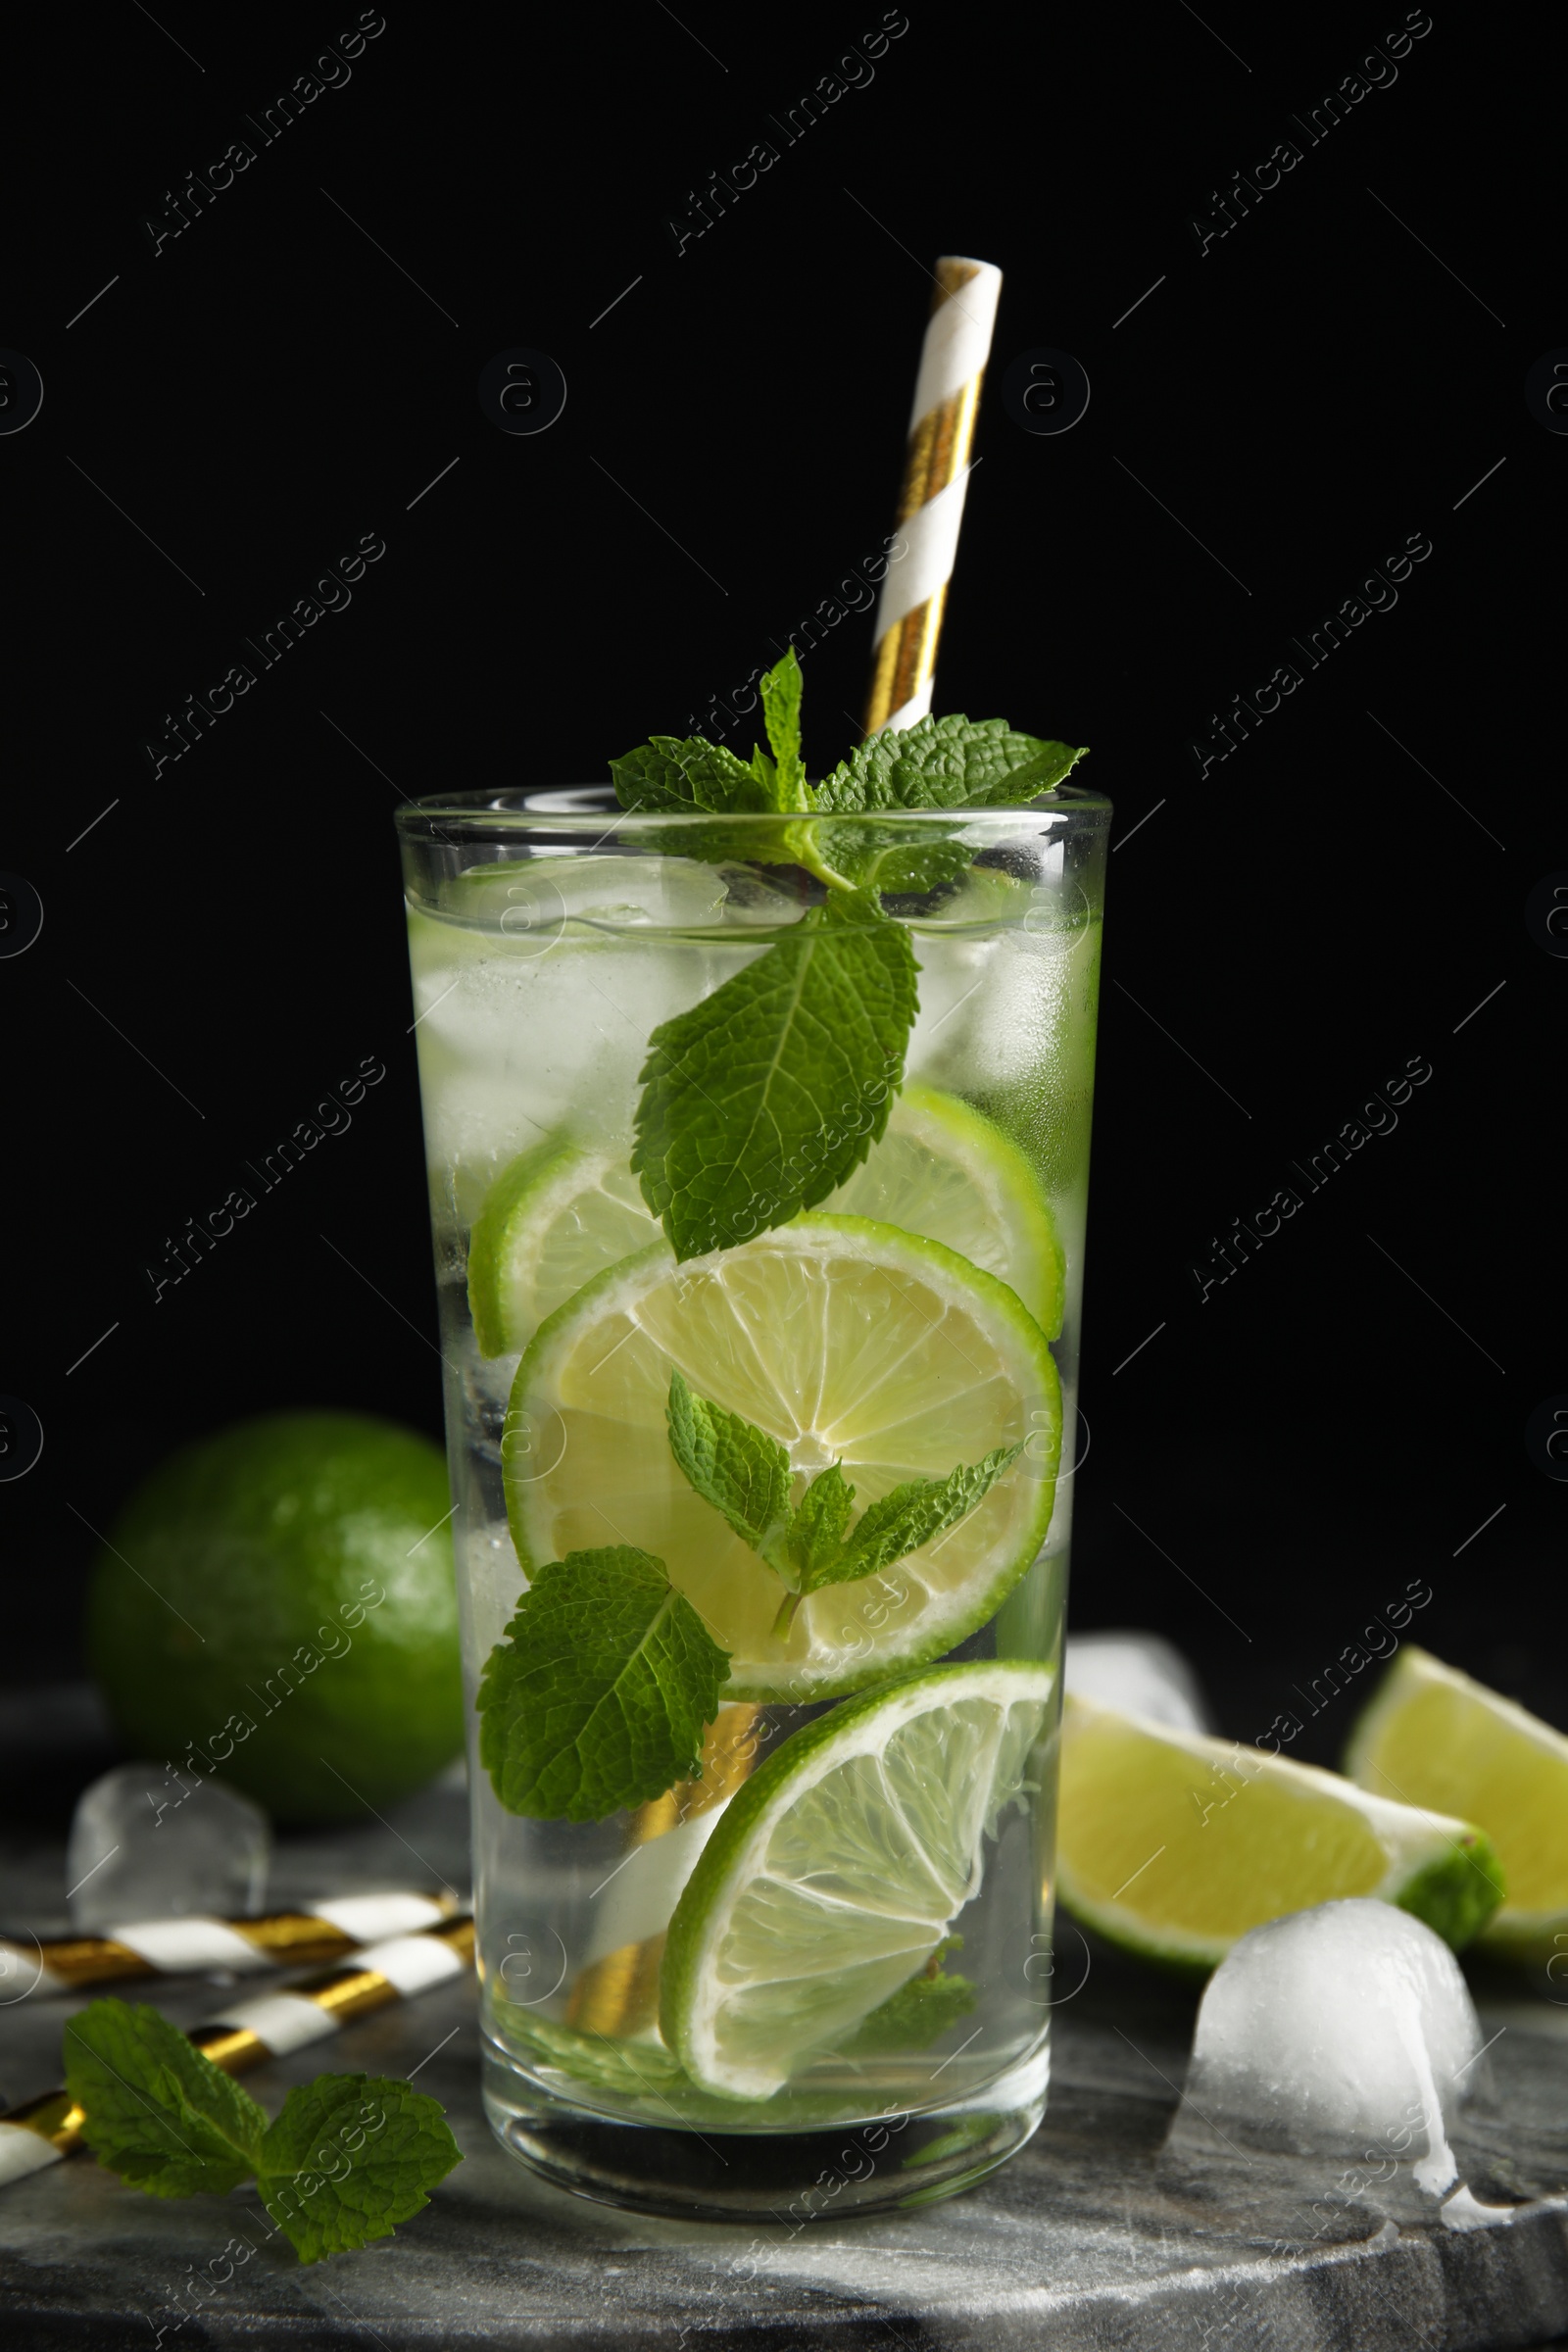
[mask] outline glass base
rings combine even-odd
[[[1045,2048],[956,2106],[913,2114],[897,2109],[812,2132],[733,2133],[632,2123],[580,2107],[541,2088],[493,2043],[486,2042],[483,2104],[501,2145],[537,2175],[582,2197],[633,2212],[682,2219],[775,2225],[792,2234],[811,2220],[914,2207],[945,2199],[974,2184],[1030,2140],[1045,2112],[1050,2057]]]

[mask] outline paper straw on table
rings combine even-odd
[[[419,1931],[453,1916],[459,1906],[452,1898],[396,1891],[336,1897],[299,1910],[232,1920],[197,1915],[127,1922],[100,1935],[42,1940],[31,1947],[0,1937],[0,1970],[15,1981],[38,1972],[24,1997],[37,1998],[129,1977],[185,1974],[221,1969],[238,1975],[327,1960],[365,1944]]]
[[[743,1703],[722,1707],[706,1734],[697,1777],[633,1811],[628,1827],[626,1858],[613,1868],[597,1893],[585,1963],[569,1990],[565,2022],[574,2028],[612,2038],[633,2035],[657,2017],[660,1968],[668,1923],[680,1894],[728,1801],[749,1775],[757,1752],[751,1734],[761,1709]]]
[[[337,2034],[353,2019],[429,1989],[462,1974],[473,1959],[474,1934],[472,1918],[461,1917],[416,1934],[397,1936],[364,1949],[352,1961],[281,1991],[261,1994],[230,2005],[189,2031],[188,2038],[224,2073],[236,2074]],[[18,2105],[0,2119],[0,2187],[74,2153],[80,2145],[84,2113],[62,2088]]]
[[[878,609],[871,682],[865,715],[865,734],[912,725],[930,711],[936,652],[961,520],[980,388],[992,339],[1002,272],[991,264],[946,255],[936,264],[937,288],[925,336],[909,425],[906,469],[896,524],[906,552],[887,569]]]

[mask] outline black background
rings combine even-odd
[[[934,10],[917,1],[873,72],[679,257],[663,223],[865,32],[880,11],[807,17],[657,5],[557,14],[389,9],[351,74],[269,146],[245,126],[356,14],[184,11],[66,16],[15,82],[5,172],[12,261],[0,336],[43,371],[43,412],[0,450],[9,523],[9,805],[2,863],[42,894],[41,937],[1,970],[9,1263],[0,1384],[42,1416],[43,1458],[0,1494],[7,1681],[71,1674],[94,1527],[171,1446],[255,1410],[322,1402],[440,1428],[434,1306],[392,812],[402,795],[599,778],[607,759],[742,680],[889,530],[934,256],[991,258],[1006,274],[937,702],[1095,747],[1085,777],[1115,801],[1090,1239],[1075,1619],[1164,1629],[1200,1663],[1233,1732],[1250,1740],[1413,1578],[1434,1592],[1414,1631],[1441,1653],[1568,1723],[1559,1593],[1563,1494],[1526,1456],[1529,1412],[1568,1383],[1560,1347],[1560,1006],[1568,971],[1526,935],[1526,894],[1567,859],[1561,819],[1559,564],[1567,447],[1527,414],[1526,369],[1563,342],[1560,172],[1552,171],[1562,28],[1444,5],[1384,86],[1312,148],[1287,124],[1404,13]],[[142,1269],[366,1055],[388,1069],[353,1120],[157,1306]],[[1414,532],[1433,545],[1398,596],[1202,781],[1187,743]],[[1413,1056],[1433,1069],[1398,1119],[1202,1305],[1188,1268]],[[352,596],[157,778],[141,747],[367,532],[387,544]],[[818,769],[846,749],[862,696],[871,625],[851,615],[807,659],[808,754]],[[478,409],[483,364],[518,344],[555,356],[569,398],[550,432],[507,437]],[[1027,435],[999,397],[1006,363],[1035,345],[1075,353],[1094,392],[1072,432]],[[1187,220],[1289,133],[1303,161],[1201,257]],[[155,256],[142,220],[241,135],[257,161]],[[1341,1698],[1297,1751],[1335,1756],[1354,1700]]]

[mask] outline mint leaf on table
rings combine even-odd
[[[738,1244],[814,1204],[844,1181],[885,1130],[893,1091],[903,1082],[905,1049],[917,1005],[916,967],[907,936],[867,894],[835,892],[756,959],[696,1005],[655,1028],[644,1067],[631,1166],[680,1260]]]
[[[927,716],[907,730],[886,731],[865,740],[814,789],[813,806],[824,813],[870,813],[899,808],[944,809],[1028,802],[1061,782],[1084,753],[1082,749],[1014,732],[1001,718],[974,722],[959,713],[940,718]]]
[[[306,2263],[384,2237],[427,2204],[427,2192],[463,2159],[437,2100],[413,2090],[407,2082],[364,2076],[327,2074],[290,2090],[278,2117],[265,2132],[254,2166],[263,2202]]]
[[[698,1770],[704,1728],[716,1714],[729,1664],[694,1608],[672,1586],[660,1559],[631,1545],[571,1552],[538,1572],[486,1664],[479,1691],[480,1758],[505,1808],[530,1818],[591,1821],[649,1800]]]
[[[94,2000],[66,2026],[64,2036],[65,2079],[73,2100],[84,2110],[83,2138],[98,2160],[127,2181],[153,2195],[175,2197],[206,2191],[225,2193],[256,2171],[257,2152],[268,2127],[264,2109],[153,2007],[109,1997]]]
[[[64,2029],[64,2057],[68,2090],[84,2112],[83,2137],[98,2161],[146,2193],[167,2197],[227,2192],[255,2175],[266,2207],[306,2263],[382,2237],[427,2203],[426,2192],[463,2159],[437,2102],[403,2082],[329,2074],[290,2090],[278,2118],[270,2124],[261,2106],[154,2008],[110,1997],[93,2001]]]
[[[788,1526],[791,1507],[791,1470],[785,1447],[738,1415],[694,1395],[678,1370],[672,1372],[667,1413],[670,1447],[675,1460],[694,1490],[723,1515],[736,1534],[760,1553]]]

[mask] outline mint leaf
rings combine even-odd
[[[656,812],[767,812],[777,805],[766,786],[749,766],[724,748],[701,738],[680,739],[655,735],[649,743],[609,763],[615,791],[623,809]]]
[[[906,841],[886,840],[884,827],[878,826],[874,840],[868,844],[863,883],[882,893],[896,895],[923,895],[948,882],[956,881],[968,871],[978,845],[945,838],[935,826]],[[836,839],[847,827],[833,827],[832,862],[840,863]]]
[[[908,730],[885,731],[864,741],[815,790],[815,804],[825,813],[860,813],[892,808],[945,808],[1024,802],[1052,789],[1069,773],[1083,750],[1014,732],[1001,718],[975,722],[958,713],[938,719],[928,716]]]
[[[940,1480],[918,1479],[901,1484],[867,1509],[841,1551],[814,1570],[810,1581],[803,1583],[802,1592],[811,1592],[826,1584],[854,1581],[879,1572],[956,1524],[972,1509],[1023,1449],[1021,1445],[994,1449],[974,1465],[960,1465]]]
[[[630,2095],[655,2094],[693,2087],[682,2066],[662,2043],[640,2040],[628,2042],[556,2024],[502,1998],[497,2003],[497,2021],[510,2041],[520,2041],[546,2064],[597,2088]]]
[[[938,1947],[921,1973],[913,1977],[862,2020],[849,2040],[840,2045],[840,2055],[860,2058],[926,2049],[946,2031],[977,2008],[977,1992],[970,1979],[945,1973],[939,1964],[950,1951],[962,1947],[962,1936],[954,1936]]]
[[[867,893],[835,892],[773,946],[695,1006],[654,1029],[644,1068],[631,1165],[679,1260],[738,1244],[821,1200],[848,1176],[885,1130],[892,1092],[903,1082],[905,1049],[917,1004],[916,966],[907,935]]]
[[[109,1998],[94,2001],[65,2029],[64,2055],[68,2090],[84,2111],[83,2137],[102,2164],[147,2193],[169,2197],[207,2192],[224,2194],[255,2174],[267,2209],[307,2262],[382,2237],[427,2203],[425,2192],[462,2159],[437,2102],[401,2082],[327,2074],[289,2092],[279,2117],[270,2125],[260,2105],[155,2009]]]
[[[531,1818],[590,1821],[649,1800],[698,1770],[704,1726],[715,1716],[729,1665],[694,1608],[670,1584],[661,1559],[625,1545],[572,1552],[540,1570],[487,1662],[478,1694],[480,1757],[506,1809]]]
[[[673,1458],[697,1493],[722,1514],[737,1535],[759,1553],[784,1532],[791,1512],[791,1471],[785,1447],[738,1415],[694,1395],[678,1370],[673,1370],[666,1416]]]
[[[832,1565],[840,1555],[856,1490],[847,1484],[837,1462],[814,1478],[793,1516],[788,1533],[788,1551],[802,1591],[809,1591],[828,1578]]]
[[[765,726],[776,764],[776,807],[794,812],[808,811],[814,807],[814,797],[808,789],[801,754],[801,709],[803,680],[793,644],[778,664],[760,680]]]
[[[268,2119],[259,2104],[154,2008],[110,1997],[94,2000],[65,2027],[64,2072],[71,2096],[85,2112],[83,2138],[99,2161],[126,2180],[152,2194],[172,2198],[208,2190],[224,2194],[252,2174]]]
[[[684,740],[661,736],[610,764],[617,798],[628,814],[645,811],[655,815],[703,813],[737,814],[752,820],[742,824],[717,823],[682,826],[674,837],[650,827],[645,835],[630,825],[622,828],[622,838],[655,850],[714,863],[799,863],[804,845],[794,839],[787,823],[763,826],[755,821],[758,815],[780,812],[780,792],[774,762],[759,750],[747,765],[726,749],[698,738]]]
[[[306,2263],[355,2248],[386,2235],[428,2203],[427,2192],[463,2159],[438,2103],[403,2082],[353,2075],[323,2075],[290,2090],[279,2115],[264,2133],[254,2167],[264,2204]]]

